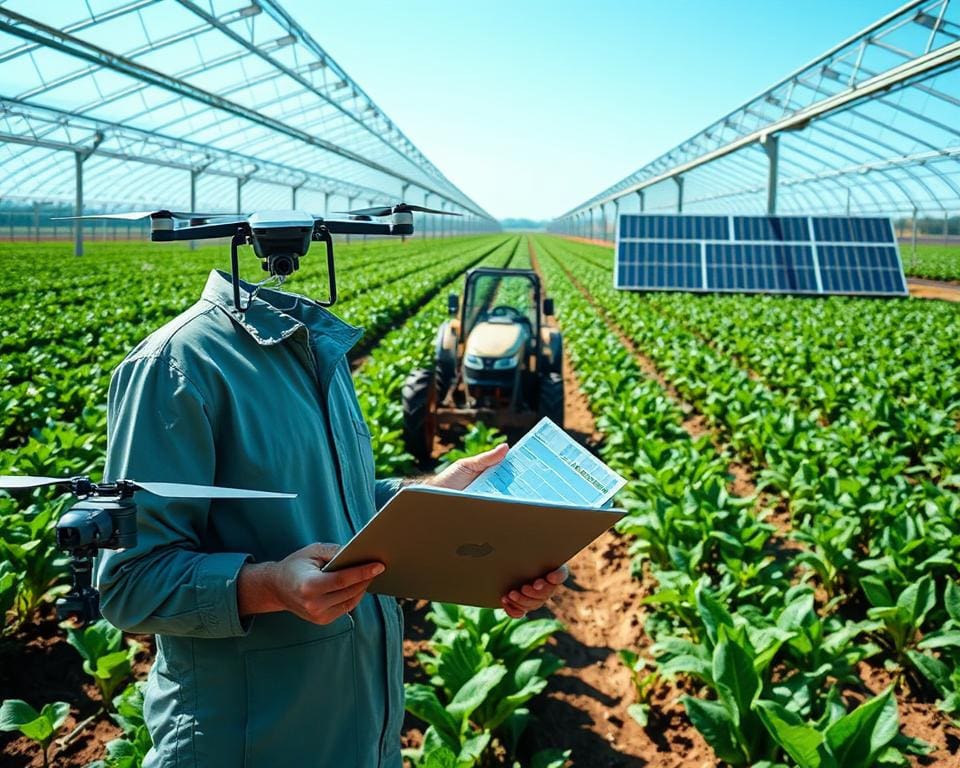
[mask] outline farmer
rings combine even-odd
[[[383,566],[376,562],[325,575],[320,568],[401,487],[399,480],[375,480],[371,438],[356,399],[346,354],[362,334],[307,298],[262,289],[243,315],[234,309],[229,275],[213,271],[198,303],[142,341],[114,372],[108,398],[108,458],[105,476],[297,492],[294,501],[200,501],[138,496],[139,542],[133,549],[103,552],[98,572],[104,617],[126,631],[156,634],[157,657],[147,684],[144,714],[154,745],[145,767],[400,766],[400,731],[404,713],[402,682],[402,614],[394,598],[364,592]],[[562,568],[502,598],[504,610],[516,618],[543,605],[566,576]],[[504,458],[505,446],[457,463],[428,482],[460,490],[479,472]],[[410,530],[410,536],[429,536],[429,531]]]

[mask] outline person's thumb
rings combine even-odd
[[[303,548],[301,551],[304,555],[312,559],[319,561],[324,565],[331,560],[340,548],[340,545],[329,543],[313,543]]]
[[[508,445],[504,443],[497,446],[489,450],[463,460],[463,467],[473,472],[479,473],[490,467],[500,463],[506,455],[509,449]]]

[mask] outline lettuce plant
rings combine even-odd
[[[70,709],[69,704],[62,702],[55,702],[44,705],[39,713],[23,700],[10,699],[4,701],[0,707],[0,731],[18,731],[30,739],[37,742],[41,749],[44,768],[49,765],[48,751],[53,736],[66,720]]]

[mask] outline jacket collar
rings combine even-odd
[[[262,288],[251,301],[250,296],[255,287],[241,279],[240,283],[241,303],[249,303],[249,309],[243,314],[234,307],[231,278],[228,273],[212,269],[201,297],[216,306],[227,314],[254,339],[261,345],[272,345],[282,342],[302,329],[306,331],[315,345],[324,347],[327,352],[345,354],[363,334],[362,329],[346,323],[324,308],[307,298],[300,295]]]

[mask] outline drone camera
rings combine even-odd
[[[73,552],[88,550],[94,553],[98,549],[120,549],[132,547],[137,543],[136,508],[132,499],[120,498],[118,499],[92,499],[80,501],[63,514],[57,524],[56,531],[58,546],[62,549]]]
[[[315,221],[313,217],[305,213],[297,211],[267,211],[253,214],[250,218],[250,238],[256,254],[261,261],[263,269],[272,275],[288,276],[299,268],[299,258],[305,255],[309,249],[313,235]]]

